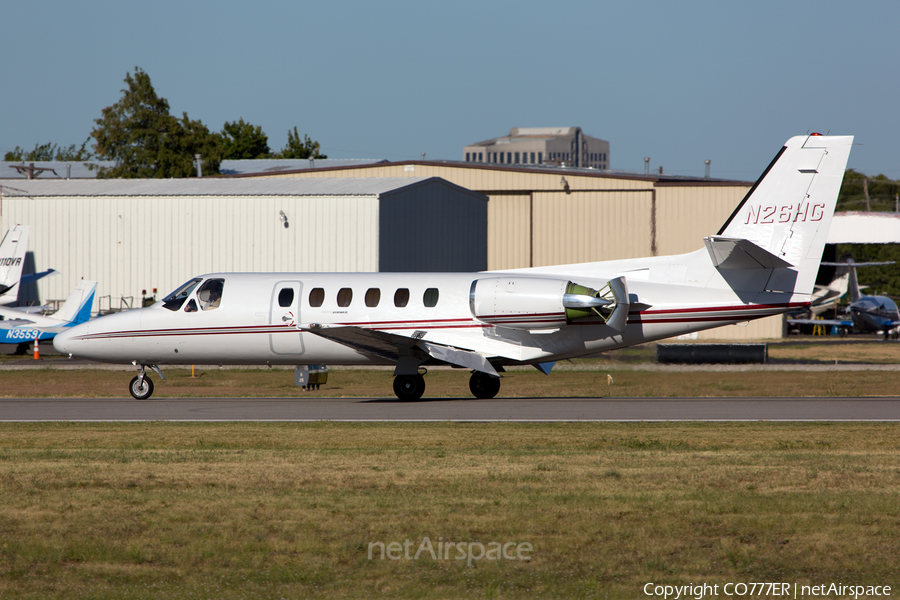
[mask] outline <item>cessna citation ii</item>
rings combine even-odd
[[[99,318],[56,335],[54,346],[63,354],[102,362],[134,364],[139,370],[129,386],[133,397],[144,400],[153,393],[153,383],[144,371],[168,364],[269,364],[394,365],[394,391],[400,400],[419,400],[426,387],[420,369],[432,365],[450,365],[471,370],[470,391],[478,398],[493,398],[500,390],[500,374],[508,365],[532,365],[546,374],[556,361],[783,313],[809,304],[853,138],[815,134],[791,138],[718,232],[704,239],[705,248],[680,255],[477,273],[213,273],[195,277],[152,306]]]

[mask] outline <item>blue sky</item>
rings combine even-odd
[[[282,148],[292,127],[320,142],[325,153],[334,158],[439,159],[460,160],[464,145],[507,134],[511,127],[581,126],[588,135],[610,140],[612,169],[643,172],[643,156],[650,156],[652,168],[675,174],[702,175],[706,158],[715,177],[755,180],[788,137],[814,131],[857,136],[849,166],[868,174],[900,178],[898,138],[900,93],[900,2],[865,2],[575,2],[463,0],[439,3],[424,1],[192,1],[120,2],[89,0],[79,3],[47,0],[37,5],[17,1],[4,7],[0,152],[52,141],[64,146],[84,142],[103,108],[118,101],[127,73],[142,67],[178,117],[184,112],[216,131],[239,117],[264,129],[274,150]]]

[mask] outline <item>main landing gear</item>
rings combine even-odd
[[[141,364],[139,367],[139,373],[130,381],[129,390],[131,394],[135,399],[142,400],[148,399],[153,393],[154,389],[154,385],[152,381],[145,373],[145,368],[148,366],[158,373],[163,380],[166,380],[159,368],[155,365],[147,365]]]
[[[403,401],[417,401],[423,396],[425,389],[425,382],[421,373],[411,375],[399,375],[394,378],[393,389],[397,398]],[[469,387],[472,394],[479,399],[492,399],[498,394],[501,385],[500,378],[478,371],[473,371],[469,381]]]

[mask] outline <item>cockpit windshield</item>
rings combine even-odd
[[[163,299],[163,307],[172,311],[178,311],[184,303],[187,298],[198,284],[200,283],[201,279],[199,278],[194,278],[178,288]]]

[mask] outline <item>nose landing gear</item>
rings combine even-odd
[[[164,381],[165,377],[157,365],[150,365],[140,364],[138,375],[131,380],[129,387],[129,391],[134,398],[140,400],[148,399],[153,393],[154,389],[154,385],[152,381],[145,373],[145,368],[148,366],[158,373]],[[138,364],[136,362],[132,364]]]

